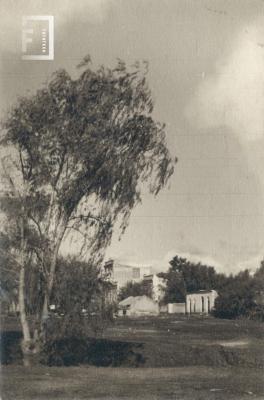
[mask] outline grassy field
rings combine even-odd
[[[263,399],[263,371],[250,370],[235,368],[184,367],[174,368],[147,368],[143,369],[121,368],[69,367],[60,368],[53,367],[49,368],[41,367],[35,368],[29,372],[22,367],[9,367],[3,369],[2,400],[27,399],[63,400],[84,399],[152,399],[203,400],[223,400]]]
[[[114,326],[108,328],[101,341],[104,345],[97,348],[103,353],[98,365],[105,365],[103,355],[108,353],[108,361],[126,345],[129,346],[128,358],[124,357],[119,368],[111,367],[111,362],[108,363],[109,367],[95,367],[96,362],[74,367],[52,367],[38,366],[29,370],[17,364],[2,366],[2,374],[1,391],[3,400],[23,399],[27,400],[44,399],[149,399],[217,400],[264,399],[264,325],[249,321],[228,321],[209,318],[160,317],[150,319],[118,320]],[[136,364],[130,359],[139,355],[140,362]],[[130,365],[138,365],[138,368],[126,367]]]

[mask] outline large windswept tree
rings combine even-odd
[[[152,118],[153,104],[151,94],[146,82],[147,65],[137,63],[129,69],[121,60],[114,69],[101,67],[94,71],[90,66],[90,58],[86,57],[79,66],[81,75],[73,80],[65,70],[57,71],[47,85],[39,90],[33,96],[20,98],[5,120],[2,144],[12,148],[11,155],[2,159],[3,172],[5,176],[7,185],[3,198],[4,210],[16,223],[20,233],[20,250],[17,258],[20,270],[19,296],[21,321],[24,338],[23,349],[25,354],[36,351],[36,341],[43,325],[41,323],[47,312],[56,272],[56,264],[61,244],[68,232],[74,230],[80,232],[84,239],[83,249],[89,253],[91,257],[99,256],[110,241],[115,222],[119,221],[121,232],[125,229],[131,210],[141,199],[142,184],[156,195],[165,184],[173,172],[174,161],[170,157],[165,141],[164,125],[157,122]],[[34,250],[36,267],[42,278],[44,289],[42,311],[38,317],[34,338],[31,333],[25,309],[25,270],[29,253],[27,248],[28,238],[33,233],[37,243]]]

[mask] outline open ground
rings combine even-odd
[[[168,317],[125,319],[117,320],[114,325],[108,328],[96,344],[99,357],[92,357],[83,365],[64,367],[35,366],[30,369],[25,368],[17,362],[2,366],[1,394],[3,400],[23,399],[27,400],[48,399],[68,400],[69,399],[176,399],[191,400],[264,399],[264,340],[264,324],[244,320],[228,321],[211,318],[191,317]],[[6,331],[14,331],[14,326],[6,324]]]

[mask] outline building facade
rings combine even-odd
[[[108,277],[109,280],[117,285],[117,290],[126,285],[130,281],[134,282],[138,282],[144,279],[144,275],[151,274],[152,270],[152,266],[132,266],[119,263],[114,260],[110,260],[105,263],[104,267],[105,273]]]
[[[133,317],[140,316],[150,316],[159,315],[159,307],[157,302],[146,296],[137,296],[135,297],[131,296],[119,302],[119,308],[118,315],[121,316],[129,316]]]
[[[186,312],[186,303],[168,303],[167,308],[168,315],[169,314],[185,314]]]
[[[218,295],[216,291],[214,290],[202,290],[200,291],[195,293],[189,294],[187,294],[186,299],[186,311],[188,314],[197,313],[207,314],[211,312],[211,311],[214,307],[215,303],[215,301]]]

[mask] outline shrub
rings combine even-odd
[[[85,336],[81,337],[72,336],[70,337],[58,338],[48,342],[43,349],[41,363],[50,366],[72,366],[82,364],[86,364],[105,367],[109,366],[116,367],[122,366],[137,367],[145,363],[144,357],[140,353],[134,350],[143,346],[141,344],[100,339],[90,338]]]

